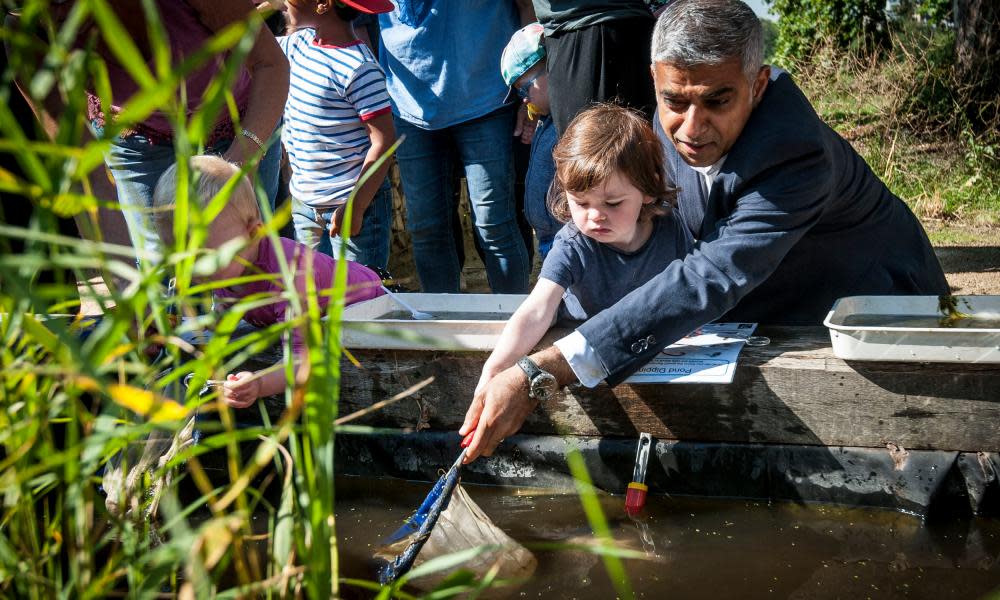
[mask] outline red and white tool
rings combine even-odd
[[[649,454],[652,443],[651,435],[645,432],[640,434],[638,444],[632,481],[628,484],[625,502],[625,510],[628,515],[633,516],[639,513],[645,505],[648,488],[645,483]]]

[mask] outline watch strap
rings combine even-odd
[[[524,356],[518,360],[516,364],[525,372],[529,383],[529,388],[536,377],[544,372],[542,370],[529,356]]]

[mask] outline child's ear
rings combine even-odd
[[[316,10],[316,14],[321,15],[327,12],[332,8],[333,0],[324,0],[317,3]]]
[[[259,236],[260,232],[263,227],[263,222],[258,218],[254,217],[248,222],[247,227],[247,233],[248,239],[253,239]]]

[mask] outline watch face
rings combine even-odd
[[[531,395],[541,400],[546,399],[555,393],[558,387],[555,377],[551,373],[542,372],[533,379],[531,383]]]

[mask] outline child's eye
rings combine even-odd
[[[616,207],[620,205],[621,203],[621,201],[617,201],[619,202],[608,202],[607,201],[606,206],[611,207]]]

